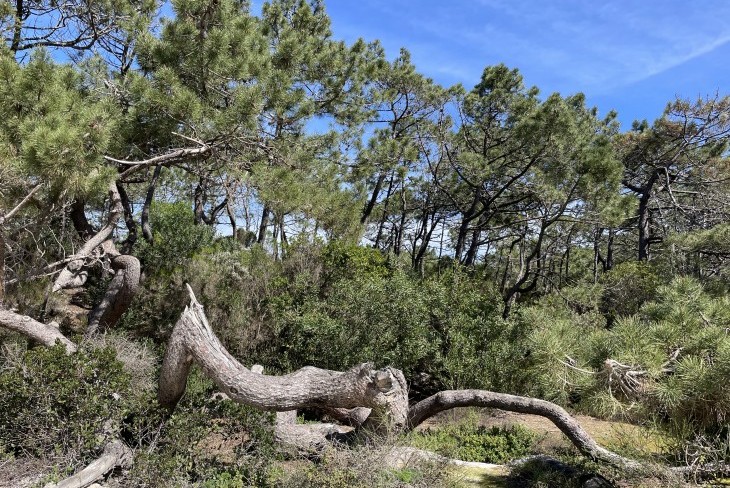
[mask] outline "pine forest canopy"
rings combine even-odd
[[[196,222],[264,245],[275,254],[283,253],[291,239],[343,239],[410,256],[413,268],[423,273],[424,262],[439,256],[472,267],[483,261],[504,293],[506,304],[527,291],[551,289],[568,279],[570,248],[593,248],[595,274],[610,269],[620,252],[624,261],[632,251],[640,260],[651,259],[650,250],[663,250],[670,235],[707,231],[725,221],[728,100],[718,97],[691,102],[677,99],[651,127],[644,122],[621,134],[613,113],[600,120],[581,95],[541,97],[536,87],[527,87],[518,71],[500,65],[486,68],[480,81],[470,92],[459,86],[443,88],[417,72],[405,50],[390,62],[377,42],[358,41],[350,47],[333,39],[322,3],[286,1],[266,3],[259,18],[250,14],[247,2],[173,1],[174,17],[159,19],[154,1],[69,2],[61,4],[23,1],[5,7],[2,27],[6,42],[3,57],[3,208],[10,210],[36,185],[35,204],[48,219],[73,207],[81,214],[99,215],[110,183],[120,191],[126,228],[116,231],[129,254],[140,232],[150,242],[149,206],[156,200],[190,202]],[[700,253],[700,273],[717,273],[722,254]],[[61,257],[76,236],[71,232],[60,237],[48,257]]]
[[[162,14],[155,0],[51,1],[19,0],[0,4],[0,163],[0,306],[50,322],[84,301],[89,310],[85,337],[116,326],[142,294],[148,300],[202,249],[218,246],[265,254],[279,264],[309,245],[328,248],[324,258],[337,265],[327,279],[360,273],[379,280],[384,269],[401,269],[417,280],[459,271],[492,292],[502,318],[513,317],[517,309],[558,293],[571,307],[581,300],[568,295],[576,284],[614,283],[600,303],[610,325],[633,298],[613,269],[630,269],[639,277],[649,267],[661,276],[689,276],[720,295],[727,292],[730,269],[730,97],[718,95],[694,100],[674,99],[653,123],[639,122],[622,132],[613,111],[601,119],[581,95],[542,94],[527,84],[518,70],[503,65],[487,66],[473,88],[441,86],[419,72],[406,49],[389,58],[378,41],[360,40],[350,45],[335,39],[322,1],[272,0],[255,16],[246,0],[171,0]],[[71,351],[77,347],[56,330],[45,329],[40,342],[63,341]],[[324,284],[320,293],[329,297],[348,292]],[[202,326],[188,315],[188,332]],[[298,311],[313,306],[309,296]],[[170,375],[183,374],[166,363]],[[383,404],[368,398],[375,411]]]

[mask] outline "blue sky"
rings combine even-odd
[[[730,0],[704,0],[696,2],[674,0],[612,1],[564,0],[438,0],[328,0],[326,4],[335,37],[351,42],[361,37],[367,40],[380,39],[390,56],[395,56],[401,47],[407,47],[420,71],[443,85],[461,83],[468,88],[476,84],[485,66],[502,62],[521,71],[527,84],[539,86],[543,95],[556,91],[566,94],[581,92],[603,113],[616,109],[625,130],[634,119],[654,119],[661,115],[666,103],[678,95],[687,98],[730,93]]]

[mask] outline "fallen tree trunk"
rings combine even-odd
[[[117,467],[124,467],[130,465],[132,460],[132,450],[119,440],[116,440],[107,445],[102,455],[79,472],[68,478],[56,484],[48,484],[43,488],[85,488],[103,477],[112,470]]]
[[[77,349],[76,345],[62,334],[58,328],[52,324],[44,324],[35,320],[30,317],[18,314],[4,309],[0,309],[0,325],[6,328],[24,335],[41,344],[51,347],[55,345],[57,341],[64,345],[68,354],[74,353]]]
[[[401,428],[405,425],[408,408],[407,385],[402,373],[398,369],[386,368],[376,371],[370,363],[364,363],[344,372],[307,367],[283,376],[271,376],[255,373],[241,365],[223,346],[212,331],[202,308],[188,285],[191,300],[175,326],[168,344],[160,374],[158,400],[162,406],[173,409],[185,391],[188,374],[193,361],[197,362],[203,370],[229,398],[235,401],[269,411],[286,411],[304,408],[347,408],[366,407],[372,409],[364,427],[379,430],[383,428]]]
[[[442,391],[416,404],[410,409],[407,422],[408,428],[413,428],[437,413],[459,407],[486,407],[521,413],[537,415],[547,418],[554,423],[582,454],[593,459],[624,468],[638,468],[642,465],[636,461],[623,457],[599,445],[568,412],[558,405],[545,400],[480,390],[456,390],[452,391]]]
[[[644,468],[641,463],[621,456],[599,445],[568,412],[556,404],[540,399],[479,390],[442,391],[409,408],[406,383],[401,371],[390,367],[377,370],[368,362],[342,372],[306,367],[288,375],[278,376],[263,375],[260,365],[248,370],[227,352],[212,330],[201,306],[188,286],[191,302],[176,324],[168,344],[160,375],[158,402],[172,411],[184,392],[190,368],[195,360],[230,400],[277,413],[277,439],[301,450],[321,451],[334,440],[342,440],[351,430],[335,424],[296,425],[296,409],[315,408],[364,432],[399,432],[411,430],[427,419],[443,411],[459,407],[486,407],[542,416],[552,421],[581,453],[595,460],[628,469]],[[0,325],[25,335],[47,346],[61,342],[69,353],[76,352],[76,345],[65,337],[52,325],[40,323],[28,317],[0,308]],[[73,478],[92,483],[89,473],[105,473],[125,460],[124,445],[111,443],[103,456]],[[709,465],[660,469],[684,475],[728,471],[726,464]],[[58,487],[87,486],[72,484],[59,484]]]
[[[318,408],[344,418],[350,415],[348,411],[364,414],[363,406],[372,410],[361,426],[366,431],[374,427],[378,430],[402,431],[412,429],[428,418],[442,411],[465,406],[488,407],[543,416],[552,421],[584,455],[599,461],[626,468],[639,468],[641,464],[612,452],[599,445],[564,408],[544,400],[479,390],[442,391],[422,401],[408,409],[407,386],[400,370],[389,368],[375,371],[369,363],[359,365],[345,372],[330,371],[312,367],[306,367],[285,376],[267,376],[259,373],[262,367],[255,367],[255,372],[246,368],[230,355],[217,338],[209,325],[202,306],[188,285],[191,302],[176,324],[167,348],[160,377],[159,403],[172,410],[184,392],[189,371],[194,360],[230,399],[265,410],[282,412],[305,408]],[[307,428],[308,442],[318,446],[327,433],[332,433],[331,426],[326,425],[319,429]]]

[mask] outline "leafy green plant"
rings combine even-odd
[[[87,459],[97,452],[111,437],[115,436],[134,394],[127,376],[111,348],[95,349],[82,349],[74,355],[67,355],[62,345],[49,348],[35,348],[26,351],[18,362],[7,364],[0,370],[0,445],[8,452],[47,455],[52,452],[80,460]]]
[[[234,402],[222,401],[213,397],[216,390],[215,385],[197,369],[193,369],[189,378],[185,395],[171,415],[161,411],[153,402],[147,403],[147,410],[140,409],[127,427],[130,436],[143,442],[139,447],[146,447],[135,457],[135,465],[125,481],[125,486],[151,486],[156,487],[187,486],[191,483],[201,483],[207,488],[234,488],[246,486],[265,486],[269,471],[277,457],[273,442],[272,415]]]
[[[437,452],[445,456],[468,461],[503,464],[511,460],[523,457],[530,453],[536,440],[535,434],[522,426],[500,427],[495,426],[489,427],[478,425],[474,418],[468,418],[464,421],[436,428],[429,428],[424,431],[411,434],[411,441],[414,446],[424,449]]]
[[[172,271],[205,247],[213,244],[215,233],[214,229],[205,225],[195,225],[193,212],[190,206],[183,202],[169,203],[155,202],[150,209],[150,222],[153,230],[154,244],[149,244],[145,241],[140,241],[137,254],[144,267],[149,274],[153,274]]]

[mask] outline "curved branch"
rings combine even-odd
[[[115,440],[106,446],[102,455],[82,470],[70,477],[56,484],[48,485],[48,488],[83,488],[90,485],[116,467],[130,465],[132,460],[132,450],[119,440]]]
[[[197,362],[206,374],[234,401],[270,411],[285,411],[306,408],[346,408],[367,407],[373,409],[366,427],[378,428],[384,425],[401,427],[405,424],[408,407],[407,386],[401,371],[391,368],[376,370],[367,362],[344,372],[330,371],[309,366],[284,376],[271,376],[255,373],[241,365],[223,346],[212,331],[203,310],[188,285],[192,302],[185,310],[176,324],[168,345],[160,374],[159,401],[162,406],[173,409],[184,392],[189,370],[193,361]]]
[[[57,327],[36,321],[30,317],[18,314],[4,309],[0,309],[0,325],[15,332],[17,332],[27,336],[39,343],[50,347],[54,346],[57,341],[64,345],[68,354],[74,353],[77,349],[76,345],[62,334]]]
[[[105,295],[101,302],[91,313],[85,335],[88,337],[96,333],[99,328],[106,329],[114,327],[129,307],[139,288],[140,278],[140,262],[136,257],[129,255],[119,255],[111,259],[112,268],[116,270],[114,277],[107,288]]]
[[[533,398],[480,390],[447,390],[438,393],[414,405],[409,411],[407,422],[407,427],[412,429],[427,419],[440,412],[458,407],[484,407],[495,408],[514,412],[530,414],[546,417],[554,423],[582,454],[594,459],[616,466],[633,469],[641,467],[639,462],[621,456],[599,445],[568,412],[561,407],[549,401]]]

